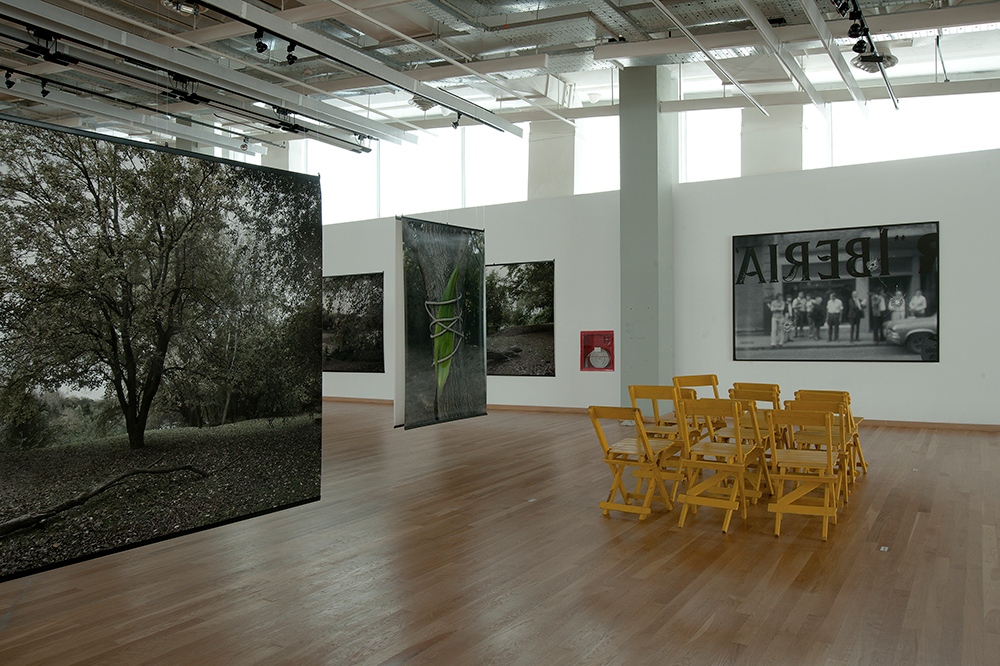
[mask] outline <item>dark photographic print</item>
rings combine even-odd
[[[323,372],[353,372],[384,373],[383,323],[384,289],[383,273],[341,276],[324,276],[323,281]]]
[[[404,427],[409,428],[486,414],[485,326],[484,317],[484,235],[482,231],[405,218],[399,219],[402,226],[405,327],[405,404]]]
[[[317,499],[320,493],[321,287],[320,187],[318,179],[0,121],[0,580]]]
[[[939,272],[937,222],[920,223],[733,237],[733,262],[734,360],[847,361],[938,361]]]
[[[487,375],[555,376],[554,329],[554,261],[490,265],[486,266],[485,291],[487,338]]]

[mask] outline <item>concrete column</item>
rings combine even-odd
[[[531,121],[529,136],[528,190],[527,196],[529,200],[549,197],[572,196],[574,192],[575,127],[560,120]]]
[[[803,107],[799,105],[769,106],[767,117],[755,108],[745,108],[742,113],[741,152],[741,176],[746,176],[802,170],[803,120]]]
[[[673,273],[673,218],[672,187],[677,181],[677,113],[659,113],[659,101],[677,99],[678,79],[673,67],[649,67],[623,68],[620,77],[620,175],[620,230],[621,328],[616,361],[620,369],[622,405],[630,404],[627,387],[632,384],[669,384],[674,373],[673,307],[675,283]]]

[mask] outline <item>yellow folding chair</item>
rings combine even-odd
[[[671,483],[671,499],[676,500],[682,478],[681,459],[686,450],[686,442],[682,437],[676,419],[676,389],[672,386],[642,385],[630,385],[629,391],[632,407],[641,411],[640,402],[650,401],[652,410],[652,422],[642,424],[653,445],[658,444],[660,440],[666,440],[670,444],[660,452],[659,464],[664,481]],[[668,401],[673,416],[669,418],[666,410]]]
[[[743,407],[739,401],[719,399],[680,400],[682,413],[707,425],[697,440],[691,439],[689,457],[681,462],[687,482],[686,491],[678,497],[683,506],[678,525],[683,528],[689,507],[707,506],[724,509],[723,532],[728,531],[733,512],[739,510],[741,518],[745,519],[748,500],[760,498],[762,485],[769,477],[763,455],[753,432],[741,425],[741,417],[748,411],[752,413],[752,406]],[[727,422],[734,425],[716,428],[714,423]]]
[[[671,445],[670,440],[651,440],[645,430],[640,409],[591,406],[588,411],[598,437],[603,454],[603,460],[609,467],[613,476],[612,485],[606,501],[599,504],[606,516],[612,510],[639,514],[640,521],[651,513],[651,504],[653,500],[661,501],[667,510],[672,510],[673,504],[666,488],[660,465],[664,453]],[[604,431],[602,420],[626,421],[631,420],[635,421],[636,435],[610,443]],[[630,467],[636,483],[634,492],[627,489],[624,473]],[[639,499],[643,500],[640,506],[634,502]]]
[[[797,399],[785,402],[785,410],[823,412],[830,413],[835,446],[837,453],[836,470],[840,479],[838,491],[838,506],[849,501],[851,487],[855,481],[855,468],[851,465],[852,447],[852,439],[849,428],[846,403],[841,399],[830,399],[826,400],[814,399]],[[795,444],[815,447],[824,441],[822,432],[814,433],[812,428],[803,427]],[[812,441],[812,437],[818,437],[817,443]]]
[[[773,451],[771,474],[776,490],[773,501],[768,504],[768,510],[775,513],[775,535],[779,537],[783,514],[795,514],[823,517],[822,540],[827,541],[830,521],[836,523],[840,477],[835,467],[840,451],[834,432],[833,415],[829,412],[798,410],[768,410],[768,428],[783,430],[789,446]]]
[[[851,476],[855,478],[858,467],[862,473],[867,474],[868,466],[861,447],[858,426],[864,419],[853,414],[850,395],[848,391],[824,390],[800,390],[795,393],[796,399],[833,399],[842,398],[846,400],[849,425],[849,431],[852,440],[851,447],[851,464],[854,469]]]

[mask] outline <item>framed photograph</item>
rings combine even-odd
[[[555,376],[554,327],[554,261],[486,265],[485,290],[487,338],[487,374],[515,376]]]
[[[351,372],[384,373],[383,313],[384,297],[384,284],[383,273],[323,277],[323,326],[322,339],[324,372]]]
[[[738,236],[733,237],[733,317],[734,360],[937,362],[939,352],[939,243],[937,222]]]

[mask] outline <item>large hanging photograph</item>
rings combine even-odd
[[[410,428],[486,414],[486,370],[484,304],[484,275],[485,253],[484,231],[401,217],[405,328],[405,406],[403,426]]]
[[[321,219],[319,179],[127,143],[0,120],[0,580],[9,578],[319,499],[321,454]]]
[[[487,366],[487,375],[526,376],[555,376],[554,309],[554,261],[487,265],[485,283]]]
[[[733,238],[733,283],[734,360],[935,362],[939,359],[939,242],[937,221],[920,223],[739,236]]]
[[[382,273],[339,276],[324,276],[323,281],[323,330],[322,335],[323,361],[322,368],[324,372],[347,372],[384,373],[383,311],[384,303],[384,278]]]

